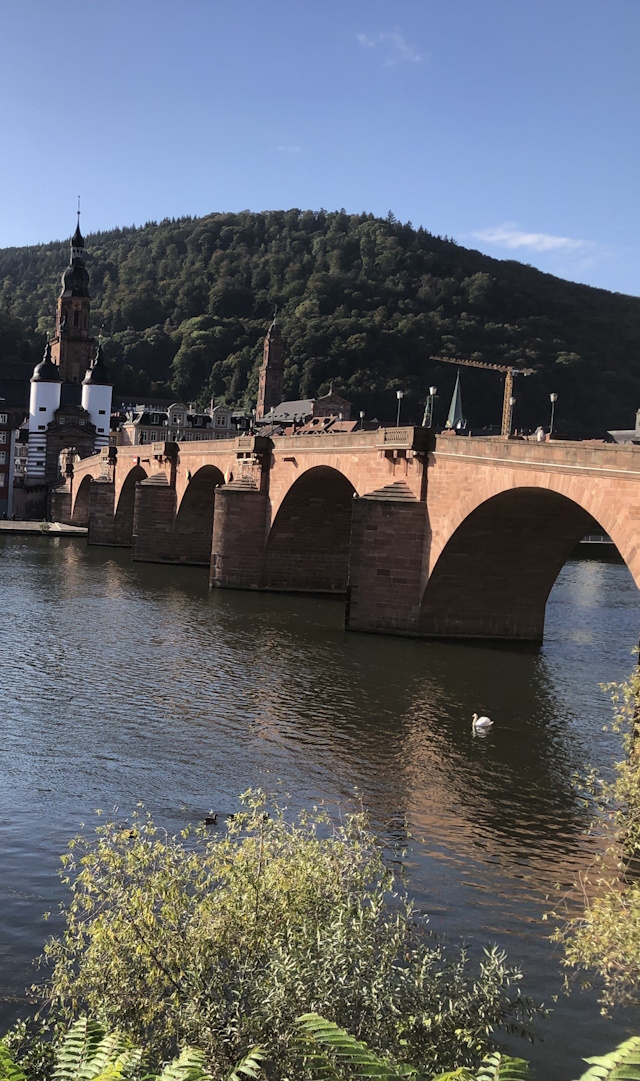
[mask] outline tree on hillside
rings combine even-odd
[[[96,234],[87,238],[94,330],[104,326],[118,386],[170,379],[173,395],[204,400],[212,392],[232,405],[248,405],[261,355],[253,346],[262,338],[277,302],[286,345],[285,388],[290,397],[315,396],[328,381],[339,381],[356,408],[392,420],[396,387],[404,388],[406,420],[420,421],[428,386],[435,383],[441,391],[435,423],[443,423],[454,374],[429,362],[429,356],[440,352],[533,367],[537,374],[518,395],[519,424],[532,427],[548,421],[548,393],[559,393],[558,425],[569,434],[600,434],[607,428],[628,425],[640,398],[640,300],[562,281],[516,262],[495,260],[394,218],[294,210],[257,213],[212,214],[200,219],[183,218]],[[18,339],[0,352],[0,358],[37,353],[43,334],[51,332],[60,276],[69,256],[66,242],[0,251],[0,319],[18,319]],[[465,376],[465,407],[473,427],[499,423],[501,411],[500,387]],[[210,320],[219,332],[195,340],[194,323]],[[246,370],[246,349],[251,351],[252,370]]]

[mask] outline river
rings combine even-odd
[[[0,537],[0,666],[0,1028],[25,1009],[18,1000],[35,975],[31,962],[60,919],[44,924],[42,912],[56,909],[64,894],[57,877],[60,853],[81,823],[92,829],[96,807],[126,815],[141,799],[160,823],[174,830],[214,809],[222,815],[238,808],[238,794],[253,784],[287,793],[290,807],[326,800],[333,807],[360,791],[378,829],[397,832],[406,815],[412,835],[407,858],[411,890],[430,915],[432,929],[475,947],[497,941],[524,970],[523,990],[552,1006],[551,1017],[537,1026],[545,1042],[515,1045],[516,1053],[533,1058],[540,1081],[567,1081],[581,1073],[581,1056],[603,1052],[632,1031],[640,1032],[640,1011],[602,1020],[593,996],[578,990],[564,997],[558,949],[548,942],[549,924],[541,921],[556,883],[568,886],[593,857],[596,842],[584,837],[586,818],[572,787],[571,776],[588,762],[609,764],[619,752],[617,737],[602,729],[610,718],[610,704],[598,684],[628,675],[640,625],[640,599],[626,567],[618,562],[573,559],[565,566],[548,601],[545,643],[541,648],[441,643],[343,633],[343,605],[331,600],[208,590],[206,570],[130,563],[130,553],[59,538]],[[492,715],[496,724],[487,738],[472,738],[471,715],[475,711]]]

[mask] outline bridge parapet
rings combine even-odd
[[[640,475],[640,446],[601,443],[593,441],[554,440],[540,443],[531,440],[479,437],[455,437],[444,435],[435,438],[435,458],[462,459],[492,466],[506,465],[511,466],[531,467],[537,470],[605,474],[616,473]]]

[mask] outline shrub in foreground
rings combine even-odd
[[[204,1053],[188,1046],[170,1063],[164,1065],[160,1074],[146,1072],[144,1050],[135,1047],[118,1032],[108,1033],[98,1024],[81,1017],[71,1027],[51,1054],[51,1072],[55,1081],[241,1081],[257,1079],[262,1068],[269,1069],[264,1052],[257,1048],[249,1052],[224,1079],[218,1074],[214,1077],[206,1067]],[[525,1060],[508,1056],[497,1051],[487,1054],[476,1071],[463,1067],[434,1076],[371,1051],[367,1045],[336,1025],[317,1015],[311,1014],[297,1019],[293,1049],[297,1062],[296,1076],[306,1075],[331,1081],[345,1077],[386,1081],[528,1081],[530,1068]],[[590,1067],[578,1081],[640,1081],[640,1037],[633,1037],[608,1054],[587,1059]],[[0,1081],[40,1081],[40,1075],[29,1068],[17,1053],[0,1040]]]
[[[269,1057],[272,1078],[298,1076],[296,1016],[319,1013],[383,1053],[430,1072],[476,1063],[493,1047],[498,1032],[522,1032],[538,1010],[517,991],[521,976],[497,949],[487,950],[474,968],[464,951],[447,950],[432,936],[384,860],[363,813],[354,811],[336,826],[322,812],[302,813],[293,823],[259,791],[244,795],[244,809],[218,834],[199,830],[170,837],[141,812],[126,828],[111,822],[99,827],[95,836],[75,838],[64,860],[64,876],[71,889],[64,934],[48,942],[45,955],[53,970],[41,992],[56,1015],[70,1021],[85,1011],[147,1049],[154,1066],[188,1044],[201,1050],[212,1073],[224,1077],[253,1046],[262,1045]]]
[[[604,1014],[619,1005],[637,1004],[640,1000],[640,738],[640,668],[625,683],[608,685],[614,707],[614,730],[622,732],[625,757],[616,763],[613,778],[607,781],[594,770],[586,781],[587,800],[595,803],[598,813],[590,832],[606,839],[603,850],[575,887],[582,899],[581,907],[551,913],[560,923],[554,937],[564,945],[564,964],[579,971],[582,985],[596,984]]]

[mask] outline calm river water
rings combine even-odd
[[[549,600],[545,644],[539,649],[432,643],[343,633],[341,603],[296,597],[208,591],[206,570],[131,564],[128,553],[62,539],[10,537],[0,539],[0,862],[0,1028],[24,1009],[16,998],[33,978],[32,960],[58,921],[44,925],[41,913],[56,906],[64,894],[57,878],[60,852],[82,821],[92,827],[95,807],[127,814],[140,799],[169,830],[202,817],[211,808],[227,814],[238,807],[238,793],[253,784],[290,793],[289,805],[346,801],[357,786],[380,829],[396,829],[406,815],[413,835],[408,855],[411,888],[430,914],[433,929],[475,946],[497,941],[525,970],[523,989],[553,1007],[552,1016],[538,1027],[545,1042],[516,1052],[533,1058],[540,1080],[564,1081],[581,1073],[580,1056],[604,1051],[640,1025],[640,1013],[602,1020],[592,996],[579,991],[564,997],[558,951],[548,941],[549,923],[540,922],[556,883],[569,884],[592,857],[594,842],[584,839],[585,818],[571,785],[572,774],[587,762],[610,763],[618,752],[616,737],[602,730],[611,712],[598,683],[628,675],[640,625],[640,599],[624,564],[572,560],[564,569]],[[497,722],[487,739],[471,738],[472,711],[491,714]]]

